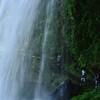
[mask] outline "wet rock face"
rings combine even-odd
[[[60,84],[61,85],[57,87],[54,91],[52,95],[53,95],[53,100],[70,100],[70,80],[65,80],[67,81],[64,81]]]

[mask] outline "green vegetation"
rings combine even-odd
[[[93,81],[94,72],[95,73],[99,73],[100,71],[100,27],[99,29],[100,25],[100,0],[66,0],[64,1],[68,3],[66,3],[67,13],[65,17],[66,17],[68,24],[67,32],[66,37],[67,37],[65,41],[68,47],[72,58],[71,60],[72,60],[70,65],[69,68],[64,68],[66,69],[71,73],[77,77],[79,77],[80,73],[81,72],[77,72],[77,70],[79,71],[82,69],[80,68],[85,68],[85,69],[87,72],[87,77],[88,79]],[[73,98],[72,100],[99,100],[100,98],[99,93],[98,95],[97,91],[100,91],[98,88],[98,90],[94,90],[90,92],[85,92],[88,91],[90,87],[86,86],[87,90],[83,87],[84,88],[83,91],[84,94]]]
[[[99,68],[100,68],[100,28],[99,30],[100,22],[100,5],[99,7],[100,1],[98,0],[67,0],[68,2],[67,6],[68,10],[68,17],[70,24],[70,29],[68,33],[68,44],[70,48],[71,53],[74,55],[74,58],[78,63],[81,67],[85,67],[87,69],[94,67],[94,65]]]
[[[87,92],[83,94],[72,98],[71,100],[100,100],[100,89],[95,89],[95,90],[88,92]]]
[[[62,0],[57,4],[57,8],[55,12],[56,13],[54,18],[55,22],[55,28],[54,26],[55,34],[55,44],[56,42],[54,49],[55,47],[55,53],[61,54],[64,55],[63,58],[63,62],[61,68],[61,72],[63,72],[59,74],[63,74],[64,71],[68,71],[74,75],[74,74],[78,77],[80,77],[80,70],[81,68],[85,68],[86,69],[88,78],[93,79],[93,75],[99,71],[100,67],[100,29],[99,30],[100,22],[100,8],[99,3],[100,5],[100,0]],[[58,68],[55,68],[55,73]],[[78,73],[77,71],[78,69]]]

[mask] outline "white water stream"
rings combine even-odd
[[[38,0],[0,0],[0,100],[19,100],[20,90],[23,85],[25,70],[27,66],[27,62],[24,60],[26,59],[25,52],[28,48],[28,45],[31,39],[32,35],[32,29],[34,26],[35,18],[37,14],[37,10]]]
[[[53,29],[51,27],[53,26],[51,26],[53,22],[54,13],[55,3],[56,0],[49,0],[47,5],[46,12],[46,20],[44,28],[44,36],[42,46],[42,51],[41,60],[39,74],[38,81],[36,87],[34,98],[34,100],[47,100],[51,99],[49,98],[47,93],[44,91],[42,87],[44,86],[42,86],[43,76],[44,70],[46,66],[46,61],[47,59],[46,58],[50,52],[48,52],[48,49],[47,51],[49,45],[53,43],[54,42],[49,39],[50,37],[48,36],[53,35]]]
[[[0,100],[20,100],[20,93],[21,89],[23,86],[24,82],[25,74],[27,67],[29,67],[27,63],[29,63],[27,59],[28,48],[32,39],[33,34],[36,34],[33,32],[35,22],[37,17],[38,17],[39,8],[38,5],[42,0],[0,0]],[[42,83],[43,74],[45,67],[46,57],[48,53],[47,48],[48,43],[53,42],[51,41],[47,42],[50,35],[50,34],[54,34],[52,32],[52,28],[51,28],[54,11],[55,1],[57,0],[48,0],[46,8],[46,19],[44,29],[44,34],[43,32],[44,37],[42,43],[42,50],[40,68],[39,73],[38,82],[36,86],[36,92],[35,90],[34,100],[41,100],[41,95]],[[48,99],[45,97],[46,95],[43,96],[45,99],[46,100]]]

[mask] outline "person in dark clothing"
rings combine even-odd
[[[99,74],[97,74],[94,76],[95,88],[98,88],[100,85],[100,78]]]
[[[58,70],[60,73],[61,69],[61,58],[62,58],[60,54],[58,55],[57,56],[57,61],[56,59],[57,63]]]
[[[94,78],[94,83],[96,89],[97,87],[97,75],[95,75]]]
[[[58,55],[57,58],[57,65],[59,66],[61,63],[61,55]]]

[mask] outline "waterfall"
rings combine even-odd
[[[50,50],[52,43],[53,45],[52,37],[54,33],[53,32],[53,22],[54,24],[53,20],[54,22],[53,18],[54,16],[55,2],[57,0],[48,0],[47,4],[46,13],[46,19],[44,27],[44,32],[43,30],[44,35],[42,43],[42,52],[41,57],[40,68],[39,66],[40,70],[39,68],[39,74],[37,83],[34,97],[34,100],[48,100],[51,98],[49,97],[48,96],[48,95],[42,87],[43,87],[42,84],[43,80],[43,76],[44,70],[47,64],[46,63],[47,58],[51,52],[49,52],[49,48]]]
[[[54,39],[54,29],[53,31],[54,23],[54,15],[56,0],[0,0],[0,100],[22,100],[20,96],[24,85],[25,79],[28,75],[26,74],[30,67],[35,67],[35,63],[37,63],[37,60],[34,60],[38,58],[41,60],[39,60],[37,65],[39,65],[39,73],[38,78],[36,82],[36,88],[34,94],[34,100],[49,100],[50,98],[43,87],[43,79],[44,71],[48,64],[46,59],[52,55],[52,47],[54,43],[53,41]],[[37,58],[37,54],[39,55]],[[39,26],[40,28],[37,27]]]
[[[36,17],[38,12],[37,9],[38,4],[38,0],[0,0],[0,100],[19,100],[20,96],[20,92],[23,85],[26,70],[29,66],[30,65],[28,61],[31,59],[31,55],[27,54],[29,53],[28,49],[30,41],[32,37],[35,20]]]

